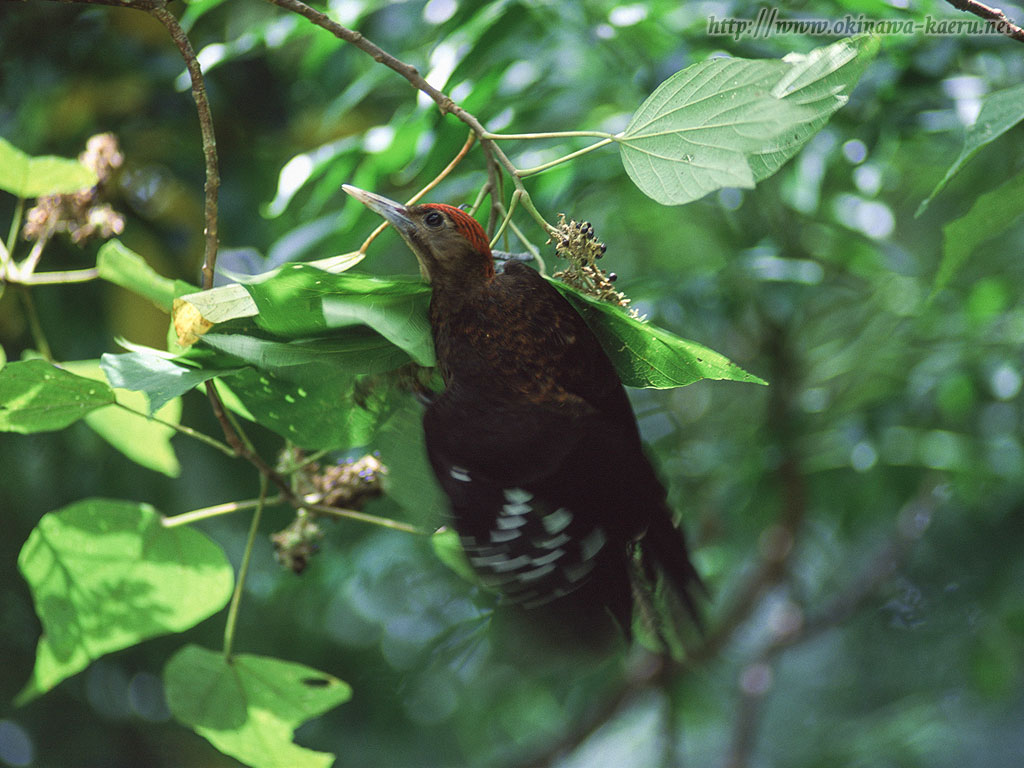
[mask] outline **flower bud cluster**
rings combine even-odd
[[[79,157],[79,162],[94,172],[99,180],[95,186],[72,193],[43,196],[37,199],[36,204],[27,212],[22,234],[26,240],[47,240],[57,233],[65,231],[78,246],[94,237],[108,239],[123,232],[125,223],[123,216],[108,203],[100,201],[105,191],[109,188],[117,170],[123,165],[124,157],[119,148],[117,138],[111,133],[93,135],[88,141],[85,150]]]
[[[617,291],[613,285],[617,278],[616,273],[606,271],[597,265],[597,260],[602,258],[606,251],[606,244],[597,240],[592,224],[586,221],[581,222],[571,219],[567,221],[564,214],[559,214],[559,223],[553,236],[557,256],[567,259],[569,263],[565,269],[555,272],[553,276],[595,298],[627,308],[631,301],[621,291]],[[635,317],[637,312],[630,308],[630,314]]]

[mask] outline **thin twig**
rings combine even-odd
[[[339,518],[353,520],[407,533],[419,535],[430,535],[430,531],[413,525],[389,518],[385,518],[353,510],[312,503],[301,502],[297,505],[308,510]]]
[[[504,140],[522,140],[555,139],[578,137],[587,137],[614,140],[619,137],[604,131],[583,130],[573,131],[541,132],[531,133],[507,134],[493,133],[487,132],[483,138],[499,141]]]
[[[232,657],[233,645],[239,609],[249,566],[262,513],[265,505],[267,486],[267,477],[260,475],[260,493],[259,502],[255,509],[251,523],[243,555],[231,600],[225,627],[223,653],[226,661],[230,664]]]
[[[204,433],[187,426],[159,418],[154,415],[144,413],[119,402],[113,404],[131,413],[190,437],[196,439],[226,455],[233,458],[236,454],[229,446]]]
[[[959,10],[973,14],[989,22],[996,31],[1024,44],[1024,29],[1009,19],[1001,9],[991,7],[975,0],[946,0],[950,5]]]
[[[475,134],[471,132],[463,146],[457,154],[441,172],[431,181],[406,202],[406,206],[415,204],[440,183],[445,177],[449,175],[466,155],[476,140]],[[390,224],[386,221],[376,227],[359,248],[359,253],[365,253],[368,247],[385,228]]]
[[[28,286],[22,285],[19,292],[36,349],[47,361],[54,362],[54,357],[43,328],[30,290]]]
[[[51,285],[87,282],[99,278],[98,268],[83,268],[85,269],[36,273],[15,279],[9,278],[9,281],[29,285]]]
[[[204,212],[205,226],[204,231],[205,239],[204,258],[202,269],[204,289],[211,289],[213,285],[218,246],[218,196],[220,181],[214,127],[203,75],[197,58],[190,42],[174,15],[161,4],[150,9],[149,13],[163,24],[180,51],[190,77],[193,97],[195,102],[200,125],[206,175]]]
[[[287,479],[270,466],[252,447],[233,424],[214,385],[214,380],[205,381],[205,388],[215,416],[221,425],[226,440],[236,456],[243,458],[253,464],[262,475],[266,477],[285,493],[289,500],[293,499],[294,495]]]
[[[53,232],[51,224],[33,245],[28,256],[18,267],[19,273],[24,276],[31,275],[37,267],[43,252]]]
[[[171,528],[191,524],[215,517],[257,507],[262,504],[266,506],[274,506],[287,500],[282,494],[264,499],[260,498],[219,504],[168,517],[164,517],[161,522],[163,528]]]
[[[529,168],[518,170],[517,175],[522,178],[539,173],[571,160],[607,145],[616,140],[613,138],[605,138],[595,143],[540,165]]]
[[[182,55],[191,79],[193,97],[196,105],[200,125],[206,173],[204,215],[205,221],[205,239],[204,260],[202,268],[204,290],[213,287],[218,244],[218,194],[220,182],[214,128],[201,67],[189,40],[174,15],[161,5],[150,10],[151,14],[165,26]],[[230,420],[212,380],[205,382],[205,388],[213,411],[220,424],[226,440],[236,454],[253,464],[263,476],[270,480],[286,493],[290,493],[290,487],[286,479],[262,459]]]
[[[25,199],[19,196],[16,201],[15,210],[12,218],[6,246],[2,251],[4,262],[8,259],[13,259],[13,254],[17,239],[17,235],[20,230],[22,220],[24,213]]]
[[[163,527],[170,528],[191,524],[215,517],[230,514],[259,506],[273,506],[286,503],[298,508],[337,518],[352,520],[385,528],[418,535],[430,535],[430,531],[396,520],[349,509],[315,503],[292,494],[280,494],[264,499],[259,498],[219,504],[164,518],[161,523]]]

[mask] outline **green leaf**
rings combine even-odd
[[[245,286],[269,280],[291,265],[287,265],[256,275],[234,276],[238,282],[199,292],[191,292],[174,299],[172,315],[178,342],[182,347],[190,346],[217,324],[258,315],[259,310]],[[339,273],[347,270],[359,263],[366,255],[357,251],[310,262],[309,266],[333,273]]]
[[[185,294],[174,299],[172,309],[172,323],[178,345],[184,348],[190,347],[214,325],[257,315],[258,310],[249,293],[243,286],[238,282],[208,290]]]
[[[458,535],[455,530],[447,527],[441,527],[431,537],[431,546],[438,559],[454,572],[467,581],[474,584],[481,584],[480,580],[469,561],[462,546]]]
[[[142,466],[172,477],[180,475],[180,465],[170,440],[177,433],[173,428],[147,418],[145,414],[150,413],[149,400],[145,393],[119,388],[113,390],[117,402],[125,408],[104,408],[86,414],[85,423],[101,437],[128,458]],[[97,360],[62,363],[63,367],[71,372],[86,378],[107,383],[106,377]],[[180,398],[173,398],[153,414],[165,422],[178,424],[182,409]]]
[[[586,321],[613,362],[624,384],[634,387],[663,389],[684,386],[703,379],[727,380],[763,384],[767,382],[741,369],[722,355],[698,343],[684,339],[654,325],[631,317],[619,308],[585,295],[562,283],[552,280],[552,284],[560,290]]]
[[[0,371],[0,430],[24,433],[59,430],[84,417],[92,411],[115,402],[115,395],[107,385],[72,374],[45,361],[37,359],[6,364]]]
[[[204,366],[204,370],[230,368],[230,381],[218,377],[217,386],[226,406],[236,413],[274,431],[307,450],[340,450],[367,445],[393,406],[388,397],[370,398],[360,404],[357,394],[359,374],[392,369],[409,360],[406,354],[368,329],[357,325],[335,338],[277,342],[243,334],[207,334],[203,346],[191,349],[185,358]],[[240,363],[248,364],[243,368],[233,368]]]
[[[20,198],[32,198],[54,194],[69,194],[94,186],[98,181],[96,174],[76,160],[51,156],[31,157],[12,145],[4,139],[0,137],[0,188]]]
[[[383,337],[368,328],[356,326],[339,335],[320,339],[304,339],[285,342],[267,340],[242,333],[230,334],[209,333],[202,338],[205,344],[240,361],[265,371],[272,371],[291,381],[313,385],[323,377],[331,375],[350,378],[357,374],[379,372],[393,369],[409,361],[408,355]]]
[[[87,499],[43,516],[23,547],[18,559],[19,568],[28,584],[43,628],[32,677],[18,697],[20,704],[42,694],[101,656],[159,635],[185,631],[222,608],[231,596],[233,572],[222,550],[202,533],[184,527],[163,528],[160,515],[149,505],[117,500]]]
[[[115,239],[108,241],[101,246],[97,255],[97,269],[100,277],[146,298],[162,310],[170,313],[175,296],[193,291],[194,287],[182,281],[171,280],[160,275],[139,255]]]
[[[380,478],[386,494],[413,516],[414,520],[425,526],[436,526],[439,520],[443,520],[448,510],[448,500],[440,486],[428,461],[422,424],[423,408],[410,394],[400,399],[386,421],[374,437],[373,446],[379,454],[382,462],[390,470]]]
[[[261,329],[285,338],[301,338],[358,325],[366,325],[406,352],[415,361],[424,366],[434,365],[434,352],[426,310],[430,288],[418,279],[385,279],[362,275],[330,273],[305,264],[292,264],[267,281],[246,286],[259,309],[255,322]]]
[[[299,747],[292,740],[296,727],[351,699],[351,687],[335,677],[303,665],[272,658],[245,654],[233,656],[229,662],[223,654],[187,644],[165,666],[164,677],[168,706],[175,717],[205,738],[217,749],[254,768],[329,768],[336,756]]]
[[[210,369],[198,370],[180,365],[158,355],[140,351],[120,354],[105,353],[101,358],[101,366],[111,384],[128,390],[145,392],[149,399],[149,407],[151,415],[173,399],[214,377],[235,374],[239,369]]]
[[[831,45],[818,48],[805,55],[794,53],[789,54],[782,59],[790,68],[783,78],[772,88],[772,96],[791,103],[797,107],[793,116],[803,113],[807,114],[807,120],[797,119],[789,124],[767,145],[748,157],[755,181],[760,181],[772,175],[824,126],[835,112],[847,103],[850,94],[878,50],[880,43],[878,37],[862,36],[841,40]]]
[[[932,291],[933,295],[946,286],[959,268],[963,265],[978,246],[1008,230],[1024,211],[1024,173],[1021,173],[994,189],[979,196],[966,214],[943,227],[943,253]]]
[[[1000,136],[1024,119],[1024,83],[1010,88],[992,93],[984,98],[977,118],[973,125],[967,130],[960,154],[930,194],[921,203],[915,213],[915,218],[921,215],[930,203],[949,181],[980,149]]]
[[[306,450],[343,450],[367,445],[372,439],[380,422],[386,417],[389,407],[386,402],[364,408],[355,403],[355,383],[352,377],[340,377],[335,373],[326,373],[318,378],[307,374],[300,385],[272,372],[244,369],[227,380],[217,379],[218,392],[228,393],[223,402],[235,412],[271,430]]]
[[[875,38],[853,38],[820,48],[807,55],[790,54],[782,60],[752,60],[733,58],[716,58],[695,64],[670,77],[642,104],[623,133],[616,137],[625,169],[637,187],[657,202],[667,205],[686,204],[722,187],[750,187],[775,172],[847,101],[848,95],[879,45]]]

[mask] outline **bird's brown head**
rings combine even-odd
[[[481,225],[467,213],[453,206],[441,204],[423,204],[407,206],[379,195],[348,185],[343,185],[344,191],[387,220],[399,233],[416,256],[423,277],[436,286],[443,283],[464,284],[475,279],[487,280],[494,276],[493,261],[488,239]]]

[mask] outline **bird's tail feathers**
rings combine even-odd
[[[707,589],[689,558],[682,532],[672,525],[670,511],[666,508],[663,514],[654,514],[652,524],[639,542],[634,559],[633,588],[641,634],[650,637],[674,655],[682,654],[682,634],[688,624],[703,635],[704,625],[699,599],[708,595]]]

